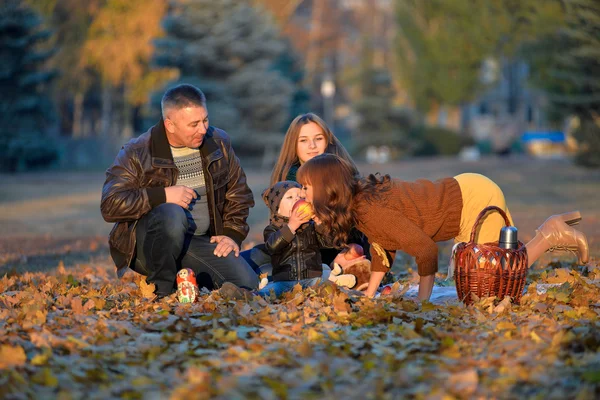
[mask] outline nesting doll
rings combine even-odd
[[[199,292],[194,272],[188,268],[184,268],[179,271],[177,275],[177,296],[180,303],[191,303],[197,301],[199,297]]]

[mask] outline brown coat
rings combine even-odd
[[[391,181],[389,190],[380,192],[380,199],[369,201],[359,193],[354,200],[354,209],[358,219],[357,228],[366,235],[371,245],[372,271],[388,271],[394,261],[396,249],[415,257],[419,275],[424,276],[434,274],[438,269],[438,250],[436,242],[452,239],[459,234],[463,201],[459,183],[453,178],[446,178],[434,182],[425,180],[410,182],[395,180]]]
[[[174,163],[162,120],[145,133],[125,144],[106,173],[106,180],[102,189],[101,212],[106,222],[116,222],[109,236],[110,251],[120,278],[135,259],[136,236],[135,231],[138,220],[152,209],[166,201],[166,196],[164,188],[175,184],[179,172]],[[250,231],[246,221],[250,208],[254,206],[253,194],[247,184],[245,174],[232,148],[230,139],[224,131],[210,126],[200,149],[206,181],[210,220],[210,235],[228,235],[240,245]]]

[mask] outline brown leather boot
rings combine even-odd
[[[535,231],[542,236],[548,244],[548,251],[561,250],[566,250],[576,252],[579,258],[580,264],[586,264],[589,259],[589,250],[586,235],[570,226],[576,224],[582,219],[579,211],[551,216]]]

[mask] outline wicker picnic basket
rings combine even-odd
[[[477,228],[482,218],[490,211],[495,210],[503,216],[506,226],[510,226],[510,222],[505,212],[497,206],[488,206],[479,213],[471,232],[470,241],[457,244],[452,255],[455,270],[454,274],[458,298],[467,305],[473,302],[473,294],[480,298],[494,296],[501,299],[509,295],[514,303],[519,303],[525,285],[528,266],[527,251],[523,243],[519,241],[517,249],[505,249],[498,246],[498,242],[480,244],[474,243]]]

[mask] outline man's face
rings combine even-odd
[[[165,125],[168,140],[171,146],[178,147],[199,148],[202,144],[209,125],[208,118],[208,112],[204,107],[198,106],[192,106],[179,109],[173,109],[169,110],[165,119]]]
[[[292,212],[293,205],[301,198],[301,188],[290,188],[284,195],[280,202],[278,210],[278,214],[282,215],[286,217],[290,217]]]

